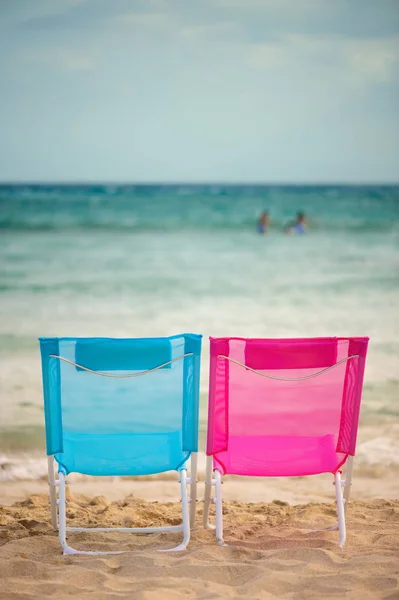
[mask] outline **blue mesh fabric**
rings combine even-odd
[[[53,454],[65,473],[76,472],[92,475],[143,475],[181,468],[192,452],[198,449],[199,375],[200,365],[201,335],[184,334],[167,338],[132,339],[80,338],[40,338],[45,412],[47,454]],[[81,369],[50,355],[56,355],[95,371],[115,375],[139,374],[178,359],[163,367],[132,378],[108,378]]]

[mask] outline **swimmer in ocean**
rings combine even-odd
[[[307,226],[307,220],[304,213],[302,212],[298,212],[297,215],[296,220],[290,224],[284,229],[285,233],[304,234],[306,230]]]
[[[270,219],[268,211],[263,211],[258,220],[257,229],[258,233],[262,234],[264,235],[268,233],[268,231],[270,224]]]

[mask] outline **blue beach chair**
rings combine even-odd
[[[46,448],[48,459],[51,513],[53,527],[58,530],[63,554],[104,554],[74,550],[66,540],[68,531],[119,531],[135,533],[183,532],[183,542],[172,550],[185,550],[190,538],[190,523],[194,526],[196,507],[196,483],[198,440],[199,386],[201,341],[202,335],[182,334],[166,338],[128,339],[94,338],[39,338],[41,351],[46,433]],[[71,472],[99,476],[124,476],[147,475],[169,471],[178,470],[180,480],[182,504],[182,524],[177,526],[140,528],[86,528],[66,527],[65,477]],[[187,462],[191,458],[191,477],[186,476]],[[191,507],[188,498],[187,485],[190,485]],[[55,474],[54,461],[58,466],[58,478]]]

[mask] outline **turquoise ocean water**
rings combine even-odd
[[[202,379],[202,431],[206,412],[207,364],[207,335],[276,336],[370,335],[371,340],[367,368],[358,459],[369,465],[385,461],[399,465],[399,186],[225,186],[221,185],[131,186],[58,186],[2,186],[0,195],[0,480],[41,475],[44,463],[35,458],[43,446],[43,423],[38,336],[150,336],[192,331],[205,334]],[[281,231],[300,209],[306,213],[311,224],[304,236],[286,235]],[[256,233],[256,219],[262,210],[269,209],[273,227],[265,237]]]

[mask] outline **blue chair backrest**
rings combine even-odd
[[[90,338],[40,338],[44,398],[47,454],[54,455],[64,473],[77,472],[92,475],[142,475],[180,468],[194,451],[198,451],[198,425],[201,335],[182,334],[166,338],[130,339]]]

